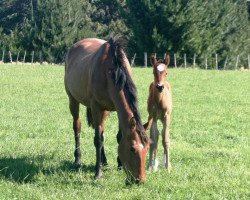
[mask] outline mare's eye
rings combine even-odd
[[[135,148],[131,147],[130,150],[133,154],[134,153],[136,152]]]

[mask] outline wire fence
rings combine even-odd
[[[244,57],[242,55],[232,56],[227,55],[221,56],[219,54],[215,54],[210,56],[197,56],[196,54],[192,55],[183,54],[183,55],[172,53],[170,56],[170,67],[181,68],[200,68],[208,70],[209,69],[218,69],[216,70],[222,69],[226,70],[227,69],[246,69],[250,70],[250,54]],[[24,51],[14,52],[2,50],[0,53],[0,63],[5,63],[22,64],[26,63],[33,64],[48,64],[48,61],[45,60],[41,51]],[[146,52],[142,53],[135,53],[127,56],[132,67],[140,66],[141,67],[149,67],[151,66],[150,62],[150,58],[151,54]],[[166,53],[153,53],[157,59],[165,59]],[[55,62],[58,64],[64,64],[64,60],[61,60],[61,62]]]

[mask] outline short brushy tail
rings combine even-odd
[[[87,110],[86,114],[87,120],[89,127],[90,127],[94,128],[93,117],[92,118],[91,108],[87,107],[87,108],[86,112]]]

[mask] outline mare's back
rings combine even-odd
[[[83,66],[88,63],[85,62],[87,61],[89,56],[90,56],[98,50],[102,44],[106,42],[106,41],[99,39],[93,38],[89,38],[80,41],[74,44],[70,49],[66,57],[66,71],[70,71],[72,68],[81,67],[85,67]]]
[[[66,91],[72,95],[75,99],[84,104],[88,104],[89,103],[85,100],[89,98],[88,85],[90,81],[90,72],[92,67],[93,61],[93,57],[98,50],[106,41],[99,39],[92,38],[88,38],[80,41],[74,44],[70,49],[66,57],[65,66],[65,85]],[[83,88],[87,89],[85,90],[81,89]]]

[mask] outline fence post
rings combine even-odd
[[[34,58],[34,51],[32,51],[32,59],[31,63],[33,64]]]
[[[23,63],[25,63],[26,51],[25,49],[23,60]]]
[[[10,62],[12,63],[12,58],[11,51],[9,51]]]
[[[207,70],[208,69],[207,56],[205,58],[205,69]]]
[[[164,53],[164,61],[166,58],[166,53]]]
[[[17,65],[18,63],[18,62],[20,51],[18,51],[16,62]]]
[[[175,68],[177,68],[176,55],[175,53],[174,55],[174,64]]]
[[[250,54],[248,54],[248,68],[250,71]]]
[[[144,52],[144,67],[147,67],[147,52]]]
[[[224,65],[224,71],[227,67],[227,65],[228,57],[227,55]]]
[[[235,67],[235,70],[239,69],[238,68],[239,59],[239,55],[237,55]]]
[[[215,65],[217,71],[218,69],[218,54],[215,54]]]
[[[186,68],[187,63],[186,62],[186,54],[184,54],[184,67]]]
[[[4,57],[5,51],[3,50],[2,58],[2,62],[4,62]]]
[[[134,64],[134,62],[136,55],[136,53],[135,53],[131,61],[131,68]]]
[[[43,52],[39,51],[39,60],[41,65],[43,61],[42,60],[42,53]]]
[[[194,54],[193,65],[194,68],[196,65],[196,54]]]

